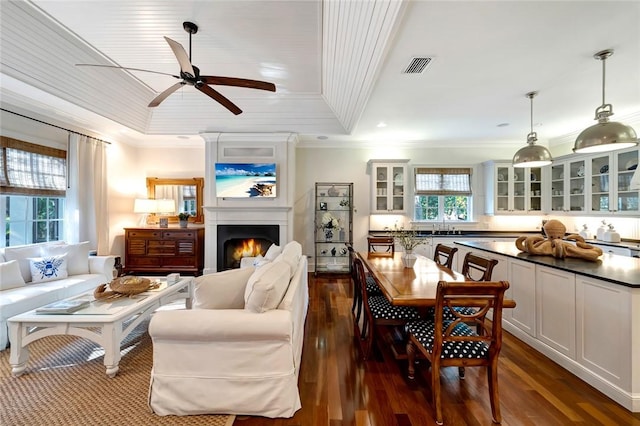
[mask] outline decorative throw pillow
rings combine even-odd
[[[275,262],[275,261],[257,269],[249,279],[246,290],[245,309],[258,313],[267,312],[265,311],[276,309],[282,300],[290,283],[290,266],[285,262]]]
[[[264,256],[264,258],[268,261],[272,261],[282,252],[282,248],[276,244],[272,244],[267,251]]]
[[[52,256],[37,258],[30,258],[30,266],[32,278],[32,283],[37,283],[56,280],[68,277],[66,255],[64,255]]]
[[[21,274],[19,264],[16,260],[0,263],[0,291],[25,286],[25,282]]]
[[[67,254],[67,269],[70,276],[90,273],[89,268],[89,261],[90,241],[86,241],[80,243],[43,247],[41,256],[46,257]]]
[[[282,259],[290,265],[291,271],[291,277],[293,277],[298,265],[300,258],[302,255],[302,248],[299,242],[295,241],[291,241],[285,245],[282,251]]]
[[[9,247],[5,248],[5,259],[8,261],[14,260],[18,261],[21,274],[25,282],[29,282],[32,281],[29,258],[41,256],[41,245],[32,245],[17,247]]]
[[[245,304],[244,295],[242,291],[243,287],[246,289],[246,283],[255,270],[251,267],[246,268],[232,269],[229,270],[200,276],[195,279],[195,283],[193,303],[193,309],[243,309]]]

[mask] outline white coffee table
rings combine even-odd
[[[107,376],[113,377],[117,374],[121,357],[120,348],[123,339],[142,322],[161,306],[183,298],[187,308],[191,309],[191,300],[193,295],[194,277],[183,277],[174,284],[168,285],[165,278],[149,277],[150,279],[161,282],[160,288],[136,295],[132,298],[123,297],[112,301],[93,301],[88,307],[69,314],[38,314],[34,310],[9,318],[8,320],[11,351],[9,360],[14,377],[24,373],[29,357],[29,344],[46,336],[59,335],[73,335],[89,339],[102,346],[105,350],[104,361]],[[70,298],[72,299],[92,297],[93,291]]]

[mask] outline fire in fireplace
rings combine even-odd
[[[217,246],[217,267],[218,271],[236,268],[240,267],[240,260],[244,257],[252,257],[265,254],[272,243],[279,244],[279,225],[218,225]]]

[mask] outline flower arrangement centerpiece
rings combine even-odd
[[[416,257],[413,254],[413,249],[419,245],[424,243],[426,241],[421,237],[420,237],[417,230],[413,228],[406,229],[403,227],[399,227],[395,223],[393,229],[389,229],[389,233],[394,239],[394,241],[401,245],[405,252],[402,258],[405,267],[412,267],[416,261]]]
[[[324,231],[325,235],[325,240],[330,242],[333,238],[333,234],[341,229],[339,219],[333,216],[330,212],[327,212],[322,215],[320,227]]]

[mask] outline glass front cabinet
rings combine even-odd
[[[405,198],[407,186],[407,166],[408,160],[402,160],[402,162],[392,163],[380,163],[370,159],[369,163],[371,168],[372,188],[371,201],[372,199],[371,214],[377,214],[386,213],[401,214],[406,212],[406,198]]]
[[[591,191],[590,202],[590,209],[592,213],[639,214],[639,190],[630,188],[630,183],[638,163],[638,148],[624,150],[592,155],[589,160],[590,170],[590,187]]]
[[[585,188],[586,178],[586,159],[579,159],[577,160],[556,162],[551,165],[551,212],[558,213],[586,211],[587,199]]]
[[[353,183],[315,183],[314,236],[315,256],[315,274],[322,273],[349,273],[351,269],[350,259],[346,243],[352,244],[353,240],[352,232],[353,212]]]
[[[544,207],[543,186],[543,168],[513,168],[510,162],[498,162],[490,161],[485,163],[485,170],[487,182],[487,197],[486,214],[513,214],[538,213],[542,212]]]

